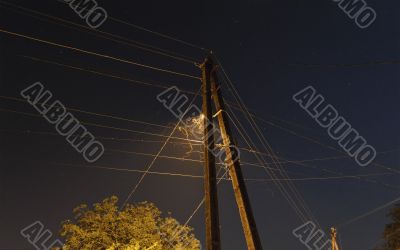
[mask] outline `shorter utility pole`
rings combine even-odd
[[[217,67],[213,62],[210,55],[208,61],[212,67],[211,77],[213,98],[216,108],[216,116],[217,116],[223,142],[223,147],[226,153],[226,158],[230,175],[232,182],[235,197],[238,207],[244,233],[247,244],[247,248],[250,250],[261,250],[262,247],[249,199],[241,169],[237,147],[234,145],[227,114],[225,109],[225,105],[222,94],[217,74]]]
[[[333,228],[332,226],[331,231],[331,241],[332,245],[331,250],[340,250],[338,245],[337,242],[337,232],[336,228]]]
[[[202,72],[202,89],[203,103],[202,107],[204,126],[204,144],[205,176],[204,180],[205,196],[205,206],[206,228],[206,250],[221,250],[219,219],[218,202],[217,187],[216,174],[215,157],[213,153],[215,145],[214,144],[214,132],[211,99],[211,79],[212,63],[207,59],[201,66]]]

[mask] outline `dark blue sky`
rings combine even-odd
[[[185,1],[97,1],[111,16],[99,30],[196,58],[199,63],[206,55],[201,51],[115,21],[119,19],[191,42],[213,50],[221,61],[248,107],[268,123],[259,122],[265,136],[280,158],[303,160],[340,156],[345,154],[318,124],[292,100],[292,95],[308,85],[313,85],[379,153],[375,162],[400,171],[399,144],[399,65],[394,63],[384,64],[370,64],[371,62],[400,60],[399,1],[366,0],[377,13],[377,20],[368,29],[361,29],[332,1],[313,0],[305,1],[288,0],[284,1],[205,1],[201,2]],[[21,229],[39,219],[53,232],[57,232],[60,222],[71,217],[73,208],[82,203],[94,203],[114,194],[124,200],[141,175],[137,173],[85,168],[76,165],[89,165],[61,136],[29,133],[23,131],[56,133],[54,127],[43,118],[0,111],[1,186],[0,193],[0,249],[10,250],[35,249],[18,234]],[[0,33],[0,96],[19,97],[20,91],[38,80],[68,107],[171,126],[177,121],[155,98],[163,89],[142,86],[126,81],[32,60],[21,56],[28,56],[103,72],[128,78],[177,86],[195,92],[200,86],[200,81],[152,71],[63,49]],[[397,198],[400,192],[399,174],[343,179],[293,181],[325,232],[333,225],[339,225]],[[14,32],[147,64],[200,76],[200,72],[195,66],[97,37],[91,34],[34,18],[0,2],[0,29]],[[302,223],[272,182],[248,182],[248,188],[264,249],[279,250],[307,249],[290,233]],[[202,199],[202,179],[148,175],[131,201],[151,201],[183,223]],[[353,158],[344,158],[284,165],[291,178],[325,177],[387,173],[385,169],[371,165],[365,168],[358,166]],[[355,250],[371,249],[377,244],[387,220],[388,208],[339,228],[340,242],[344,249]],[[144,170],[153,158],[115,151],[131,151],[156,154],[162,143],[103,141],[107,153],[94,165]],[[240,250],[245,248],[239,217],[229,181],[219,184],[222,249]],[[86,25],[69,7],[54,0],[32,1],[9,1],[21,6]],[[75,112],[80,121],[127,129],[169,134],[171,130]],[[154,164],[153,171],[202,175],[200,163],[160,159]],[[96,137],[112,137],[136,140],[164,140],[156,137],[103,128],[87,126]],[[0,108],[35,114],[35,110],[27,103],[0,98]],[[195,228],[196,235],[204,244],[204,215],[202,209],[189,224]],[[242,166],[245,178],[270,178],[264,171],[250,166]],[[183,158],[188,147],[184,145],[169,145],[164,154]],[[243,161],[255,162],[255,158],[243,153]],[[234,100],[225,87],[224,94],[229,101]],[[236,132],[239,145],[245,146]]]

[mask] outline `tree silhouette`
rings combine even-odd
[[[396,204],[389,214],[390,218],[391,217],[392,221],[391,223],[386,225],[385,228],[383,235],[384,243],[382,246],[377,249],[378,250],[399,250],[400,248],[400,204]]]
[[[161,218],[161,212],[153,203],[145,202],[134,204],[129,204],[120,211],[117,205],[118,198],[113,196],[98,203],[94,204],[92,210],[86,205],[81,205],[74,209],[74,221],[66,221],[62,223],[61,235],[65,240],[63,250],[133,250],[177,250],[175,249],[196,250],[201,249],[200,243],[192,233],[193,229],[191,227],[180,225],[178,221],[170,217]]]

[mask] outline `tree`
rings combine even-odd
[[[400,204],[396,204],[389,214],[390,218],[391,217],[392,221],[391,223],[386,225],[385,228],[383,236],[384,242],[383,246],[377,249],[382,250],[399,250],[400,248]]]
[[[161,212],[153,203],[145,202],[134,204],[129,204],[120,211],[117,205],[118,198],[113,196],[95,204],[91,210],[87,205],[81,205],[74,209],[74,222],[70,221],[63,222],[61,232],[61,236],[66,240],[62,250],[175,250],[179,249],[192,250],[196,250],[200,249],[200,243],[192,233],[193,229],[188,226],[180,225],[178,221],[170,217],[161,217]]]

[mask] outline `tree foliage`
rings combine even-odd
[[[74,221],[65,221],[62,226],[61,235],[65,240],[64,250],[172,250],[182,249],[189,250],[196,250],[200,249],[200,243],[192,233],[193,229],[187,226],[180,225],[178,221],[170,217],[162,217],[161,212],[153,203],[145,202],[134,204],[129,204],[120,211],[117,205],[118,198],[114,196],[104,200],[100,203],[94,204],[92,209],[85,205],[81,205],[74,209]]]
[[[389,214],[390,218],[391,217],[392,221],[391,223],[386,225],[383,235],[384,243],[381,247],[377,249],[382,250],[399,250],[400,248],[400,204],[397,204],[391,211]]]

